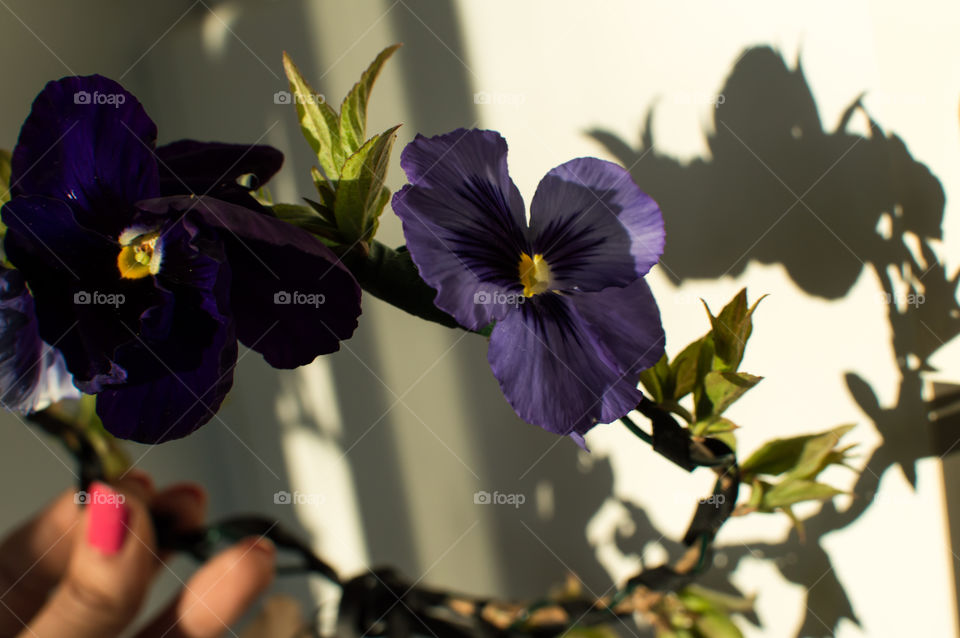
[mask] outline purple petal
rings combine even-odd
[[[596,291],[611,286],[625,286],[646,273],[662,254],[665,239],[662,215],[656,202],[637,187],[626,170],[615,164],[594,158],[581,158],[569,161],[551,170],[540,183],[531,204],[531,233],[534,252],[542,254],[550,267],[553,278],[553,289],[562,290]]]
[[[154,303],[142,311],[134,328],[128,329],[128,333],[133,339],[115,350],[114,360],[128,372],[127,383],[136,384],[166,376],[176,372],[197,369],[229,313],[231,272],[222,243],[215,232],[197,225],[189,216],[178,215],[175,222],[163,227],[158,245],[162,248],[163,260],[159,273],[152,278]],[[148,220],[137,217],[136,221],[150,227]]]
[[[610,366],[610,355],[590,326],[567,298],[553,294],[537,295],[494,327],[490,341],[488,360],[505,396],[518,415],[526,421],[558,434],[584,434],[598,422],[609,422],[626,414],[638,404],[643,395],[636,388],[636,375],[627,375]]]
[[[423,279],[439,292],[434,303],[469,329],[477,329],[505,316],[522,290],[519,281],[520,254],[527,250],[526,223],[522,199],[507,170],[507,144],[496,131],[460,130],[430,138],[419,136],[404,149],[400,160],[410,183],[393,197],[393,208],[402,221],[408,249]]]
[[[27,290],[21,273],[0,266],[0,406],[25,414],[44,408],[52,403],[65,398],[78,398],[79,394],[66,370],[61,355],[42,341],[39,335],[32,297]]]
[[[628,379],[637,379],[639,374],[653,365],[663,356],[665,347],[665,336],[657,304],[646,281],[641,278],[623,288],[611,287],[598,292],[570,295],[569,300],[599,343],[609,366],[627,375]],[[616,419],[623,415],[618,415],[604,421]]]
[[[118,437],[145,443],[158,443],[186,436],[213,418],[232,384],[237,354],[237,343],[232,322],[223,318],[214,339],[203,353],[202,363],[195,370],[174,372],[150,382],[109,387],[99,394],[97,400],[97,412],[107,430]]]
[[[158,195],[158,174],[153,150],[156,138],[156,127],[135,97],[114,81],[96,75],[83,77],[69,77],[48,83],[35,100],[30,114],[24,123],[12,159],[13,195],[44,195],[68,202],[82,225],[115,237],[123,228],[136,200]]]
[[[249,194],[249,190],[259,188],[281,169],[284,155],[275,148],[265,145],[249,145],[199,142],[194,140],[181,140],[157,148],[157,155],[159,162],[160,194],[165,196],[187,194],[206,195],[236,204],[259,209],[259,205]],[[240,185],[237,180],[246,174],[252,177],[249,187]]]
[[[116,266],[117,244],[81,226],[68,206],[61,201],[44,197],[16,197],[3,207],[3,221],[8,227],[5,243],[7,256],[29,282],[35,302],[41,338],[61,351],[78,387],[89,393],[95,393],[105,384],[122,382],[127,373],[110,358],[115,349],[132,339],[132,332],[138,328],[140,313],[159,302],[151,280],[120,280]]]
[[[360,289],[353,277],[330,250],[306,231],[248,209],[210,198],[160,198],[139,204],[150,212],[183,211],[199,218],[201,224],[216,231],[225,248],[232,275],[230,302],[240,342],[260,353],[274,367],[291,368],[310,363],[317,356],[338,350],[340,341],[349,338],[355,329],[360,311]]]

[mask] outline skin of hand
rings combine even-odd
[[[153,579],[164,566],[165,555],[156,548],[151,512],[169,516],[178,530],[194,529],[204,524],[207,496],[200,486],[190,483],[176,484],[158,492],[147,474],[134,470],[113,484],[93,483],[83,508],[75,504],[76,490],[65,491],[32,519],[20,526],[0,543],[0,638],[113,638],[119,636],[134,622]],[[274,577],[276,549],[266,538],[250,537],[237,542],[201,566],[169,604],[135,634],[135,638],[212,638],[223,635],[269,585]]]

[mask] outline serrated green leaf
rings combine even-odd
[[[334,213],[332,209],[321,203],[307,198],[303,198],[314,211],[327,223],[335,228],[336,226]]]
[[[705,392],[704,381],[707,374],[712,370],[715,357],[715,345],[713,335],[708,333],[703,339],[698,354],[696,380],[693,390],[694,412],[696,420],[710,416],[712,412],[712,404]]]
[[[693,391],[697,381],[697,374],[700,351],[706,338],[706,336],[691,343],[670,362],[671,375],[674,381],[673,399],[678,400]]]
[[[715,318],[707,307],[710,319],[715,347],[715,359],[712,369],[728,371],[736,371],[741,362],[747,342],[752,332],[752,314],[763,297],[757,300],[753,305],[748,307],[745,287],[726,305]]]
[[[732,432],[739,427],[728,419],[718,416],[712,416],[697,422],[690,426],[691,433],[695,436],[711,436],[722,433]]]
[[[810,440],[829,435],[836,441],[853,426],[845,425],[821,433],[781,439],[775,439],[767,442],[751,455],[747,460],[740,464],[741,472],[745,474],[757,474],[778,475],[789,471],[796,467],[803,455],[805,446]]]
[[[336,195],[333,187],[323,174],[314,166],[311,169],[311,177],[314,184],[315,188],[320,196],[320,202],[326,207],[332,210],[335,204],[335,199]]]
[[[762,498],[760,509],[767,511],[771,511],[777,508],[784,508],[800,502],[812,500],[827,500],[844,492],[829,485],[813,481],[785,479],[780,483],[765,491]]]
[[[813,479],[831,463],[831,455],[840,438],[855,426],[851,424],[838,427],[829,432],[810,438],[805,444],[802,452],[794,467],[787,473],[787,477],[799,479]]]
[[[704,377],[704,392],[711,405],[710,415],[717,416],[721,414],[733,403],[749,390],[762,380],[762,377],[740,372],[730,372],[710,371]]]
[[[401,45],[395,44],[381,51],[367,69],[362,74],[360,81],[356,83],[340,105],[339,130],[342,147],[346,156],[352,155],[362,147],[366,139],[366,114],[369,95],[375,81],[386,61]]]
[[[375,236],[378,230],[380,218],[385,207],[390,200],[391,194],[390,189],[385,186],[381,189],[379,198],[374,203],[373,209],[367,213],[370,226],[368,233],[371,238]]]
[[[305,80],[287,53],[284,51],[283,58],[284,69],[289,82],[292,98],[297,111],[302,133],[318,158],[321,167],[328,177],[335,178],[339,173],[346,157],[341,148],[339,116]]]
[[[671,380],[671,370],[665,353],[657,363],[640,374],[640,380],[644,387],[651,396],[651,399],[656,403],[663,403],[667,396],[672,396],[672,391],[668,391],[667,388],[670,384]]]
[[[338,234],[337,228],[321,217],[319,213],[311,208],[290,204],[277,204],[270,207],[271,210],[278,219],[312,233],[331,239],[338,239]]]
[[[338,183],[334,210],[338,227],[346,239],[351,242],[369,240],[376,228],[377,219],[386,201],[383,195],[384,183],[389,162],[390,154],[398,125],[370,139],[355,153],[345,161]]]

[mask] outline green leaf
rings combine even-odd
[[[771,487],[770,483],[754,478],[751,484],[751,495],[749,500],[747,506],[751,508],[758,508],[762,505],[764,493]]]
[[[398,125],[370,139],[355,153],[346,159],[338,183],[334,210],[337,226],[347,240],[351,242],[371,239],[376,229],[379,217],[388,198],[384,196],[384,184],[391,151]]]
[[[704,638],[743,638],[742,634],[738,628],[726,614],[714,612],[701,614],[695,621],[694,627],[697,633]]]
[[[577,626],[570,629],[562,635],[566,638],[619,638],[619,634],[607,625],[596,625],[592,626]]]
[[[693,391],[697,381],[697,374],[700,351],[704,344],[706,336],[693,342],[677,355],[670,364],[671,372],[674,382],[673,399],[678,400]]]
[[[657,363],[640,374],[640,380],[644,387],[650,394],[652,400],[656,403],[663,403],[667,396],[672,396],[672,388],[669,388],[672,378],[670,366],[665,353]]]
[[[363,73],[359,82],[356,83],[341,104],[339,122],[339,130],[342,147],[346,156],[352,155],[362,147],[366,138],[366,116],[368,100],[371,89],[385,62],[402,45],[396,44],[383,50]]]
[[[308,198],[303,198],[315,212],[327,223],[336,229],[335,216],[333,210],[320,202],[317,202]]]
[[[837,458],[836,453],[832,453],[840,438],[855,426],[851,424],[838,427],[831,431],[812,438],[807,441],[799,458],[793,469],[788,472],[787,477],[799,479],[810,479],[815,477],[832,462]],[[842,451],[839,457],[842,463],[843,457]]]
[[[718,416],[711,416],[703,420],[699,421],[690,426],[691,433],[695,436],[709,436],[722,433],[732,432],[739,427],[728,419]]]
[[[0,149],[0,207],[11,199],[10,194],[11,162],[12,156],[10,152],[6,150]],[[4,237],[6,233],[6,226],[0,221],[0,238]],[[0,246],[0,261],[6,259]]]
[[[337,113],[326,102],[304,79],[288,54],[284,51],[283,58],[284,69],[288,79],[292,96],[298,115],[302,133],[318,158],[321,167],[328,177],[335,178],[339,173],[346,157],[341,148],[339,120]]]
[[[827,437],[835,442],[854,426],[844,425],[821,433],[781,439],[775,439],[767,442],[740,465],[742,474],[758,474],[777,475],[790,471],[796,467],[804,454],[806,445],[812,440],[818,440],[822,437]],[[818,450],[821,444],[816,442],[813,447]],[[809,452],[813,455],[814,451]]]
[[[787,479],[765,491],[762,498],[760,509],[767,511],[771,511],[777,508],[784,508],[800,502],[812,500],[827,500],[844,492],[829,485],[812,481]]]
[[[712,404],[706,395],[704,381],[707,374],[712,371],[715,358],[715,345],[713,335],[708,333],[702,340],[698,355],[695,385],[693,389],[694,411],[697,420],[710,416],[712,412]]]
[[[714,317],[707,306],[707,311],[710,318],[715,348],[715,360],[713,364],[713,369],[729,371],[735,371],[742,360],[745,348],[752,331],[752,321],[751,317],[758,304],[763,298],[758,299],[753,305],[748,307],[745,287]]]
[[[330,210],[334,209],[336,193],[334,189],[324,175],[314,166],[311,169],[311,177],[317,191],[321,199],[321,203]]]
[[[717,610],[724,612],[740,612],[744,613],[753,611],[756,597],[752,595],[744,597],[731,595],[704,587],[696,584],[691,584],[681,590],[678,595],[688,609],[695,611]],[[693,605],[690,601],[696,601]]]
[[[309,232],[333,239],[337,238],[338,234],[336,227],[322,217],[315,209],[291,204],[277,204],[269,207],[278,219],[303,229]],[[309,202],[313,206],[317,204],[314,202]]]
[[[12,156],[10,151],[0,149],[0,205],[4,204],[10,200],[10,190],[11,164]]]
[[[704,376],[704,390],[712,408],[710,414],[717,416],[721,414],[733,403],[749,390],[762,380],[762,377],[740,372],[725,372],[711,371]],[[698,405],[698,417],[700,417],[699,409]]]

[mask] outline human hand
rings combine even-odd
[[[184,483],[156,492],[148,476],[135,470],[113,485],[93,483],[86,508],[75,505],[76,490],[66,491],[35,517],[18,528],[0,543],[0,637],[43,638],[112,638],[124,632],[135,619],[146,594],[165,557],[156,546],[151,512],[169,516],[177,530],[190,530],[204,525],[206,495],[199,485]],[[182,591],[135,635],[139,638],[212,638],[225,633],[273,580],[276,550],[269,540],[252,536],[229,547],[202,566],[185,585]]]

